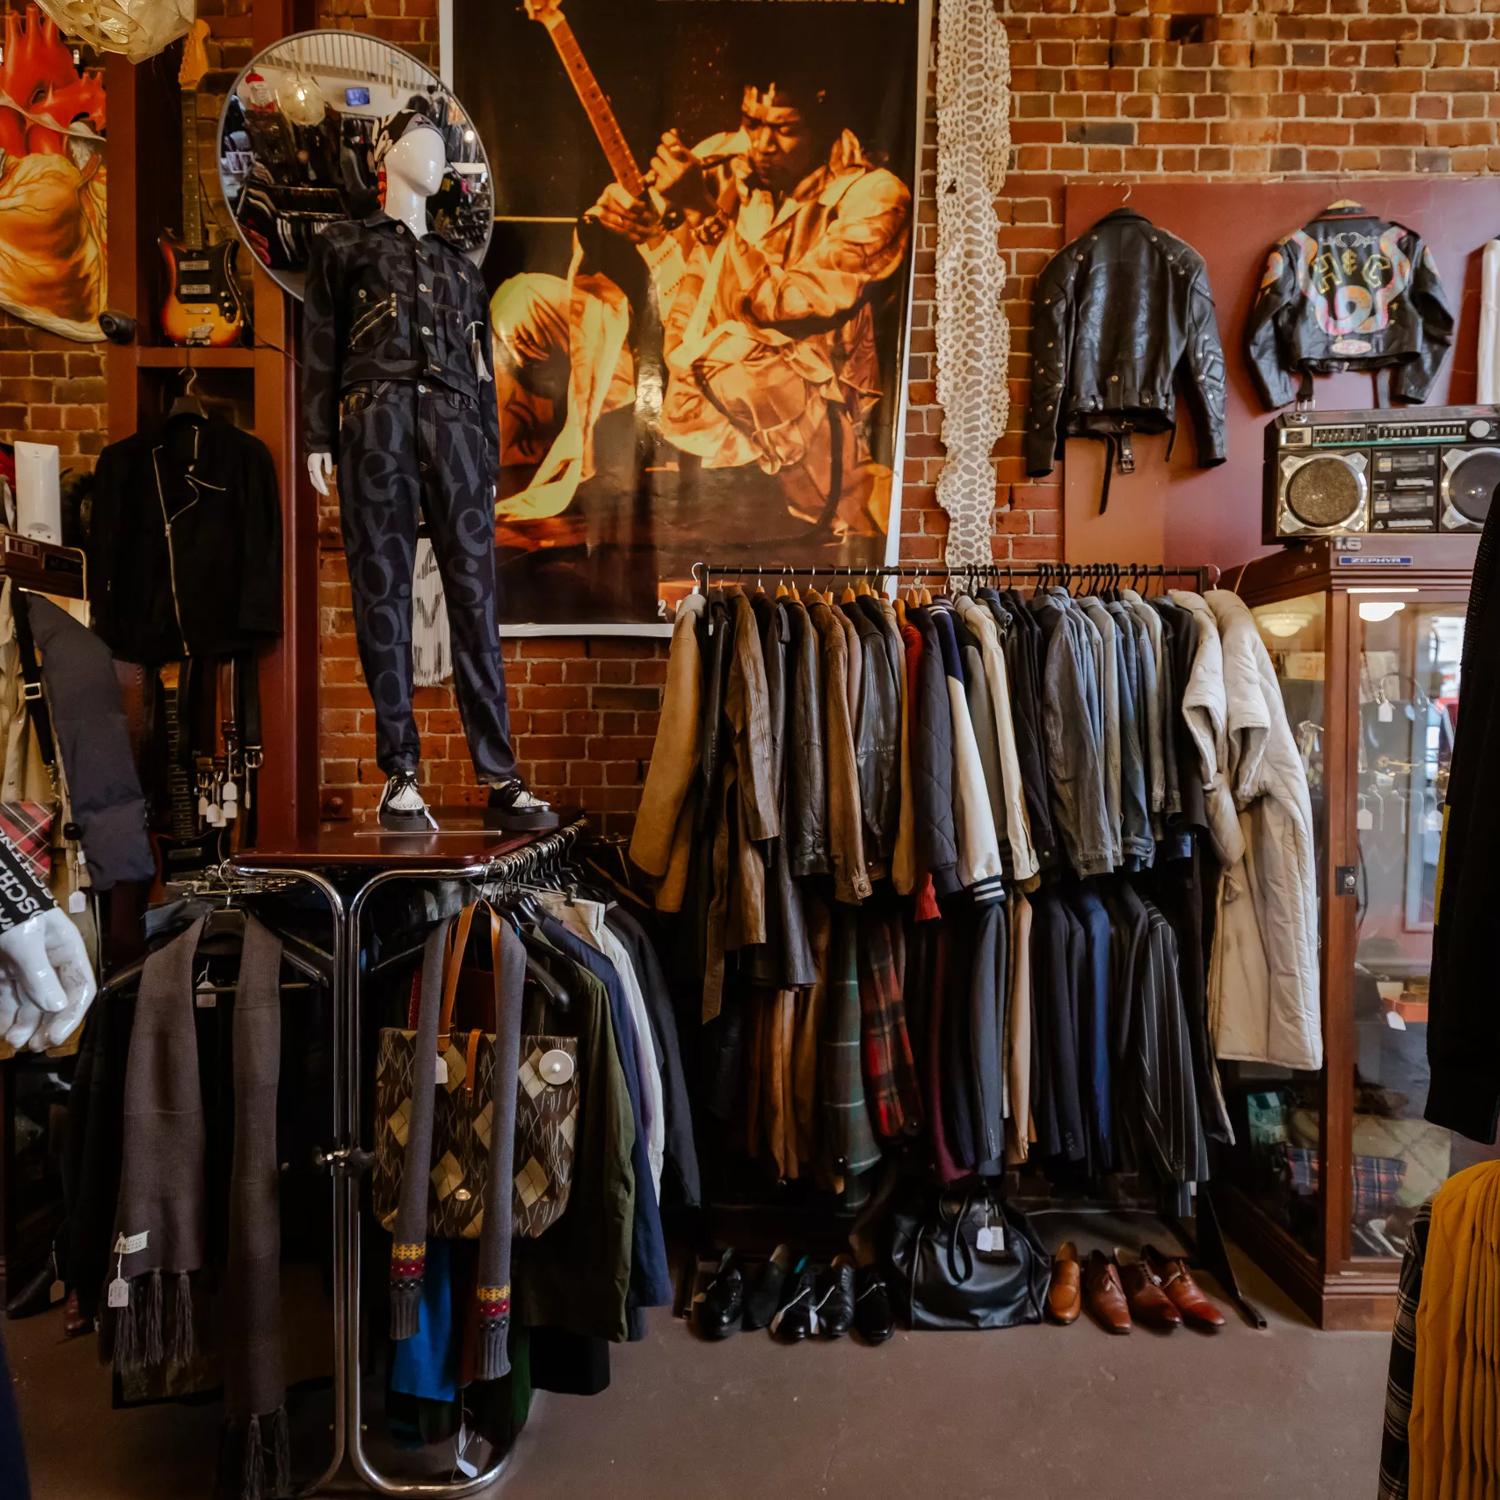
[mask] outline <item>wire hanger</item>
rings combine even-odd
[[[182,391],[173,402],[168,413],[168,421],[184,416],[191,416],[201,420],[206,420],[207,414],[205,406],[197,394],[198,370],[192,364],[189,356],[185,365],[186,376]]]

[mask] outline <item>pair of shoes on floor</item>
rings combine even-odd
[[[531,793],[520,778],[513,778],[491,788],[484,816],[485,829],[507,832],[550,832],[559,826],[559,816],[548,803]],[[389,831],[401,833],[428,833],[438,831],[439,826],[421,792],[415,772],[400,771],[390,776],[377,810],[378,822]]]
[[[875,1267],[856,1267],[851,1257],[842,1255],[820,1271],[808,1256],[781,1244],[764,1264],[753,1286],[747,1289],[746,1271],[733,1249],[725,1251],[716,1273],[696,1301],[696,1318],[702,1336],[718,1341],[741,1328],[751,1331],[767,1328],[784,1342],[799,1342],[811,1336],[841,1337],[855,1328],[867,1342],[881,1343],[894,1331],[889,1292]]]
[[[1063,1326],[1075,1322],[1084,1308],[1106,1333],[1127,1335],[1136,1322],[1168,1332],[1183,1324],[1210,1332],[1224,1326],[1224,1317],[1193,1279],[1183,1258],[1167,1256],[1149,1244],[1139,1252],[1118,1247],[1111,1257],[1095,1249],[1081,1264],[1074,1243],[1068,1240],[1055,1253],[1047,1301],[1048,1319]]]

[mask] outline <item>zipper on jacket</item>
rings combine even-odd
[[[351,346],[356,345],[365,334],[380,321],[386,318],[394,318],[396,311],[397,293],[391,292],[358,319],[351,330],[350,337]]]
[[[178,594],[172,519],[167,510],[159,465],[159,448],[154,448],[152,455],[159,505],[163,519],[164,533],[169,559],[169,578],[175,617],[184,651],[189,651]],[[198,435],[195,429],[194,436],[194,463],[196,463]]]

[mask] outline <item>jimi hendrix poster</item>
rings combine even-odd
[[[531,0],[450,0],[446,57],[452,86],[479,126],[496,178],[496,227],[485,268],[502,449],[495,520],[504,627],[522,630],[650,630],[687,586],[697,558],[771,572],[782,565],[857,568],[882,562],[898,529],[897,506],[926,0]]]

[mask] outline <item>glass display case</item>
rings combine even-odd
[[[1251,563],[1225,579],[1250,606],[1276,669],[1293,734],[1307,771],[1313,811],[1320,913],[1325,1068],[1314,1074],[1243,1064],[1223,1064],[1223,1081],[1236,1137],[1218,1171],[1216,1201],[1229,1229],[1322,1327],[1389,1327],[1402,1251],[1413,1212],[1449,1175],[1496,1150],[1477,1146],[1423,1120],[1428,1081],[1426,1050],[1427,999],[1442,811],[1460,700],[1460,657],[1475,535],[1318,540]]]

